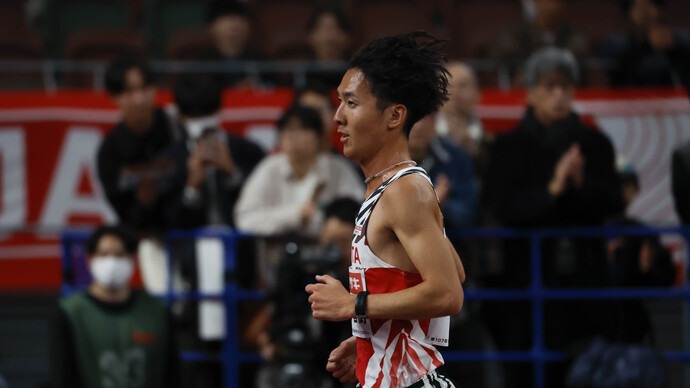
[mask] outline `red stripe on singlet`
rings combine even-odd
[[[406,347],[406,341],[403,336],[399,336],[399,338],[394,351],[393,356],[391,359],[391,367],[389,371],[389,375],[391,380],[391,386],[395,387],[398,383],[397,373],[398,367],[402,358],[402,351],[403,347]]]

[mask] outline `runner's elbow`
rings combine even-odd
[[[440,307],[442,311],[440,311],[439,316],[450,316],[458,314],[462,310],[463,300],[461,292],[448,292],[443,299],[443,303]]]
[[[448,307],[449,310],[446,315],[454,315],[459,314],[461,310],[463,305],[463,299],[461,296],[457,295],[453,297],[451,302]]]

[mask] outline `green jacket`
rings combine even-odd
[[[176,355],[170,340],[171,336],[167,311],[164,304],[144,292],[134,291],[128,300],[120,304],[110,304],[102,302],[85,292],[80,292],[59,301],[57,344],[57,354],[55,358],[57,371],[57,387],[120,388],[166,388],[170,386],[168,377],[172,371],[171,359],[175,359]]]

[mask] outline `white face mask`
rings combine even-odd
[[[199,138],[202,134],[205,129],[210,128],[219,128],[220,122],[217,116],[213,115],[214,116],[207,116],[190,119],[186,119],[185,125],[188,135],[190,139],[195,140]]]
[[[108,289],[116,289],[124,287],[129,283],[134,271],[133,261],[125,257],[109,256],[102,256],[92,259],[91,264],[91,272],[95,281],[105,288]]]

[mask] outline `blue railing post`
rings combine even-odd
[[[536,388],[544,388],[544,360],[543,337],[543,304],[541,254],[541,234],[536,232],[530,236],[531,270],[532,318],[533,322],[533,350],[532,348],[534,379]]]
[[[237,302],[239,298],[237,287],[234,280],[236,265],[237,243],[238,234],[234,230],[227,234],[223,234],[222,239],[224,247],[225,277],[224,282],[225,286],[224,294],[224,298],[226,313],[226,333],[224,341],[223,352],[222,357],[224,361],[224,384],[225,388],[239,388],[239,366],[240,358],[238,342],[238,326],[237,322],[238,314]]]
[[[172,304],[174,303],[174,295],[173,282],[174,274],[173,255],[173,251],[170,238],[166,238],[164,243],[165,247],[166,259],[167,283],[166,287],[167,291],[165,295],[165,302],[168,308],[172,308]]]

